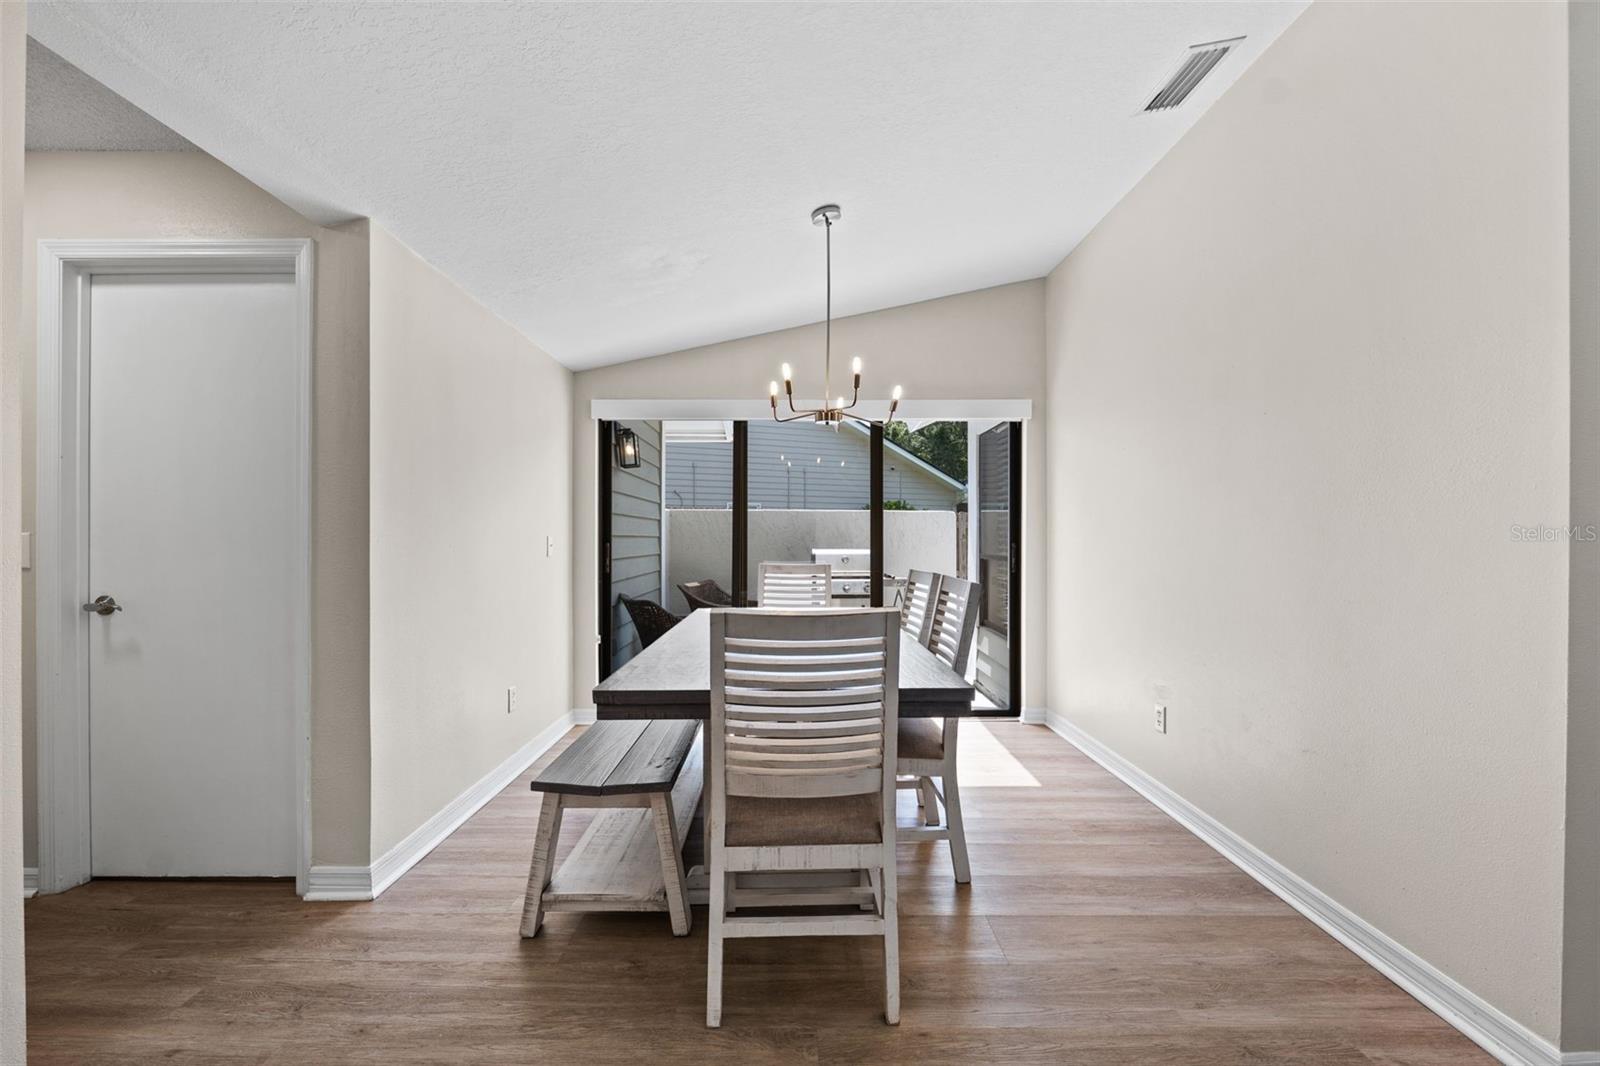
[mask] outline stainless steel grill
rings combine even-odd
[[[811,554],[813,563],[830,565],[832,569],[832,595],[839,599],[866,599],[870,597],[871,554],[869,549],[812,548]]]

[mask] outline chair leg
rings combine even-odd
[[[892,846],[885,849],[885,866],[879,871],[878,882],[881,886],[881,905],[884,924],[885,1019],[888,1024],[897,1026],[900,1022],[900,988],[898,928],[897,885],[894,850]]]
[[[541,802],[540,816],[527,885],[521,927],[521,937],[526,938],[536,937],[542,926],[543,916],[542,896],[551,879],[562,817],[563,797],[557,793],[544,793]]]
[[[930,826],[937,826],[940,822],[937,796],[934,789],[932,778],[928,777],[919,778],[919,805],[922,809],[924,824]]]
[[[682,857],[678,850],[674,813],[669,794],[655,792],[651,797],[652,815],[656,833],[666,897],[673,936],[686,936],[690,932],[692,917],[687,901],[687,892]]]
[[[960,884],[970,884],[970,870],[965,838],[959,788],[954,757],[946,759],[945,774],[942,779],[943,792],[948,833],[948,840],[956,882]]]
[[[722,1008],[723,934],[722,930],[726,906],[726,877],[715,860],[718,856],[707,856],[712,863],[710,878],[710,896],[708,912],[707,986],[706,1025],[713,1028],[720,1027]]]

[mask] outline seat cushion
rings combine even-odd
[[[859,795],[802,799],[732,796],[727,797],[726,845],[740,847],[767,846],[869,844],[882,842],[881,815],[884,800],[880,792]]]
[[[904,759],[937,760],[944,758],[943,723],[940,719],[919,718],[899,719],[898,726],[897,757]]]

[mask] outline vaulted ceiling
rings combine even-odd
[[[569,367],[582,368],[815,321],[822,316],[822,239],[807,218],[814,205],[838,201],[845,214],[835,234],[835,314],[849,314],[1040,276],[1067,254],[1302,9],[1304,3],[826,4],[141,3],[32,3],[29,32],[82,70],[313,219],[373,218]],[[1147,115],[1140,110],[1196,42],[1246,37],[1179,109]]]
[[[196,151],[194,145],[31,38],[27,41],[26,64],[26,148],[30,151]]]

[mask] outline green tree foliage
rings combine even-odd
[[[885,439],[916,456],[957,481],[965,484],[968,472],[967,424],[963,422],[946,421],[930,423],[912,432],[901,422],[890,423],[885,428]]]

